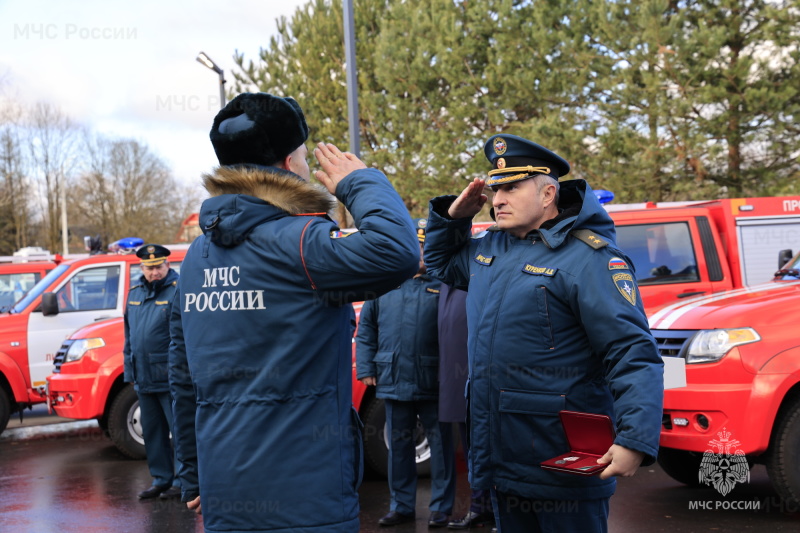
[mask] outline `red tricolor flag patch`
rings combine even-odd
[[[622,259],[618,257],[613,257],[609,262],[608,266],[609,270],[620,270],[622,269],[629,270],[628,264]]]

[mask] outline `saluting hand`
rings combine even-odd
[[[367,168],[365,164],[357,157],[353,154],[348,152],[343,153],[333,144],[318,143],[317,147],[314,150],[314,154],[320,165],[323,169],[315,172],[315,176],[328,190],[331,194],[335,194],[336,187],[340,181],[352,172],[359,169]]]
[[[485,179],[477,178],[466,187],[448,209],[448,214],[452,219],[467,218],[473,218],[483,207],[489,198],[483,191],[485,187]]]
[[[610,464],[604,471],[599,474],[599,479],[607,479],[612,476],[630,477],[634,475],[646,455],[642,452],[638,451],[614,444],[609,449],[604,456],[597,460],[598,464]]]

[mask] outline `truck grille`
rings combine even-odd
[[[688,342],[696,332],[692,330],[651,330],[657,344],[659,352],[662,357],[685,357],[685,351],[687,348]]]
[[[65,361],[66,355],[69,348],[74,341],[70,339],[66,339],[61,346],[57,352],[54,358],[54,373],[60,373],[61,366]]]

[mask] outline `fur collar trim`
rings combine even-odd
[[[321,186],[304,181],[294,174],[277,168],[265,167],[256,168],[250,167],[222,166],[217,168],[210,174],[204,174],[202,178],[204,186],[212,197],[228,194],[240,194],[256,197],[292,215],[312,213],[329,213],[336,207],[336,198]]]

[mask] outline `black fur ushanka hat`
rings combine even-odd
[[[229,102],[215,117],[210,134],[210,138],[220,165],[250,164],[270,166],[281,161],[307,140],[309,132],[302,109],[294,99],[274,96],[267,93],[242,93]]]

